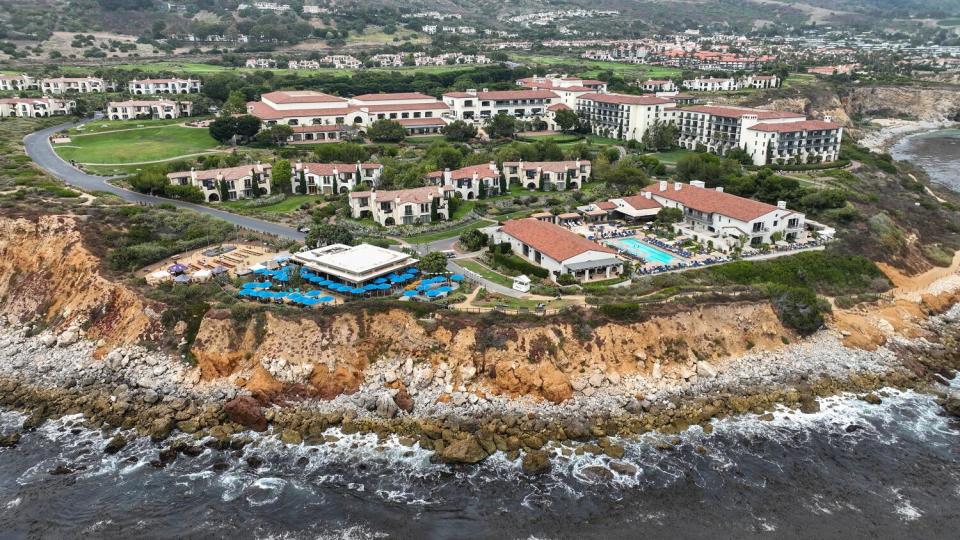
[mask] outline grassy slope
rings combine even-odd
[[[81,163],[110,164],[116,163],[123,164],[172,159],[181,156],[203,152],[215,148],[218,144],[205,129],[189,128],[178,126],[158,126],[114,131],[105,133],[75,136],[70,143],[56,148],[58,154],[65,159]]]

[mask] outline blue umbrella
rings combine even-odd
[[[378,290],[380,286],[373,284],[368,284],[363,287],[363,290],[368,291]]]
[[[440,293],[447,293],[452,292],[453,289],[451,287],[443,286],[436,289],[435,290]]]
[[[322,286],[328,286],[334,283],[328,279],[319,279],[316,283],[317,285]]]
[[[322,291],[317,290],[306,292],[304,296],[314,298],[320,296],[322,293],[323,295]]]
[[[381,290],[390,290],[391,288],[391,286],[387,284],[380,284],[375,286],[378,288],[376,289]]]
[[[449,278],[453,281],[456,282],[463,281],[465,278],[465,276],[460,274],[454,274]]]
[[[418,295],[418,292],[416,291],[405,291],[403,294],[403,296],[408,297],[413,297]]]
[[[334,297],[330,296],[324,296],[322,297],[316,298],[317,302],[330,302],[334,300]]]
[[[362,294],[366,292],[364,288],[354,288],[350,290],[351,293],[356,294]]]
[[[419,269],[415,268],[408,268],[406,271],[406,272],[411,274],[415,274],[419,272]]]
[[[425,295],[431,298],[434,298],[441,295],[442,293],[438,290],[432,290],[428,292]]]
[[[185,272],[188,269],[185,265],[178,263],[172,265],[168,268],[168,272],[172,274],[177,274]]]
[[[384,278],[380,277],[382,278],[378,278],[373,282],[376,284],[384,284],[388,282],[388,280]]]

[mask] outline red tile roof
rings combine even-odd
[[[743,116],[752,114],[757,115],[760,120],[792,118],[805,118],[805,115],[791,112],[728,106],[702,105],[697,105],[680,109],[681,112],[692,112],[708,114],[715,116],[738,118]]]
[[[565,104],[561,103],[557,103],[552,105],[551,105],[546,109],[549,111],[557,111],[565,109],[567,110],[571,110],[570,107]]]
[[[406,103],[394,104],[372,105],[362,105],[357,107],[367,110],[371,113],[384,112],[409,111],[420,110],[449,110],[448,106],[442,102],[438,101],[431,103]]]
[[[565,228],[551,223],[530,218],[507,221],[501,228],[501,232],[514,238],[556,261],[561,262],[589,251],[595,251],[614,255],[615,251],[608,247],[600,245],[572,232]]]
[[[541,168],[545,171],[554,172],[564,172],[570,169],[576,169],[578,164],[574,159],[570,161],[531,162],[504,162],[503,166],[519,167],[522,165],[524,170],[533,170]],[[588,160],[581,160],[579,164],[588,166],[592,163]]]
[[[360,101],[370,101],[393,100],[401,101],[404,100],[408,100],[435,99],[431,96],[417,92],[408,92],[406,93],[373,93],[354,96],[352,99]]]
[[[647,199],[643,194],[621,198],[625,203],[637,210],[649,210],[663,207],[660,203],[652,199]]]
[[[451,171],[451,178],[454,179],[473,178],[475,172],[479,178],[493,177],[498,176],[498,172],[491,169],[491,165],[487,163],[484,164],[474,165]]]
[[[672,103],[670,100],[652,96],[629,95],[619,94],[602,94],[594,93],[581,96],[577,99],[594,101],[604,103],[631,105],[659,105]]]
[[[186,176],[194,176],[198,180],[208,180],[221,178],[225,180],[238,180],[250,176],[259,169],[261,173],[272,169],[272,164],[254,164],[252,165],[243,165],[235,167],[193,171],[183,171],[166,174],[170,178],[180,178]]]
[[[405,127],[417,127],[440,126],[445,126],[446,122],[441,118],[409,118],[405,119],[401,119],[395,120]]]
[[[807,121],[780,123],[759,123],[752,126],[748,129],[756,131],[769,132],[785,133],[816,130],[835,130],[840,128],[841,126],[837,124],[820,120],[807,120]]]
[[[602,201],[595,203],[596,207],[602,210],[612,210],[616,208],[615,204],[609,201]]]
[[[443,94],[443,97],[489,99],[494,100],[517,99],[550,99],[560,97],[551,90],[507,90],[505,91],[480,91],[475,94],[467,92],[452,92]]]
[[[661,197],[681,204],[686,207],[706,213],[714,213],[730,217],[745,222],[749,222],[778,209],[776,206],[745,198],[712,189],[702,188],[683,183],[680,190],[676,190],[674,184],[668,183],[665,190],[661,192],[658,184],[654,184],[643,189],[644,192],[650,191],[654,197]]]
[[[440,189],[444,191],[450,191],[453,187],[447,186],[440,188],[434,186],[422,187],[402,190],[386,191],[375,191],[351,192],[349,198],[356,198],[371,197],[375,192],[377,201],[382,202],[397,202],[400,204],[421,204],[431,202],[433,199],[441,197],[441,193]]]
[[[275,109],[267,104],[260,102],[247,102],[248,109],[251,114],[265,120],[272,120],[296,117],[315,117],[342,116],[357,110],[355,107],[342,107],[322,109]]]
[[[357,163],[301,163],[300,166],[307,169],[307,172],[320,176],[333,176],[335,168],[338,173],[354,173],[357,169]],[[360,163],[361,169],[382,169],[384,165],[377,163]]]
[[[300,91],[276,91],[264,94],[260,97],[275,103],[282,104],[307,103],[321,103],[342,102],[346,103],[347,99],[315,91],[304,90]]]

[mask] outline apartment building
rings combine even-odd
[[[702,147],[715,154],[722,155],[735,148],[742,148],[750,154],[755,165],[836,161],[839,155],[842,127],[833,123],[829,117],[823,121],[808,121],[805,115],[789,112],[729,106],[717,106],[708,104],[677,109],[673,117],[678,127],[680,147],[693,150]]]
[[[549,106],[560,101],[560,96],[551,90],[521,90],[495,91],[470,89],[464,92],[451,92],[443,94],[443,100],[452,112],[452,117],[459,120],[472,121],[484,120],[499,114],[506,114],[519,118],[531,118],[544,116]]]
[[[92,77],[59,77],[57,78],[46,78],[41,80],[40,88],[44,94],[60,95],[68,93],[95,93],[104,92],[111,87],[102,78]]]
[[[271,195],[271,181],[272,165],[258,163],[251,165],[243,165],[235,167],[204,170],[199,171],[192,169],[188,171],[176,172],[166,174],[171,185],[192,185],[202,190],[206,202],[220,202],[226,190],[226,200],[245,199]]]
[[[329,65],[337,69],[359,69],[362,67],[362,63],[355,57],[348,55],[330,55],[320,58],[320,64]]]
[[[393,67],[402,67],[404,64],[404,55],[400,54],[378,54],[371,57],[369,61],[373,62],[377,66],[386,68]]]
[[[201,81],[198,79],[189,79],[170,78],[168,79],[155,79],[131,80],[128,84],[128,92],[134,95],[177,94],[199,93],[201,89]]]
[[[270,69],[276,67],[276,61],[272,59],[268,58],[248,58],[245,62],[245,67],[252,69]]]
[[[616,94],[605,94],[595,93],[582,95],[577,99],[576,110],[581,120],[589,123],[592,132],[597,135],[625,140],[641,140],[648,129],[660,121],[667,121],[668,115],[675,107],[675,103],[671,100],[657,97]]]
[[[439,220],[448,220],[450,211],[449,200],[453,193],[452,186],[427,186],[418,188],[389,191],[374,190],[350,193],[348,197],[351,215],[354,219],[371,218],[377,223],[384,226],[390,226],[404,224],[420,224],[433,222],[434,215]]]
[[[550,279],[556,281],[560,275],[569,274],[583,282],[610,279],[619,275],[623,269],[623,261],[617,257],[616,252],[612,249],[589,240],[563,227],[550,222],[533,218],[509,220],[493,234],[495,243],[509,243],[513,253],[549,271]]]
[[[287,138],[287,142],[291,144],[311,144],[341,141],[348,137],[352,128],[341,124],[335,124],[331,125],[301,125],[291,126],[293,133]]]
[[[388,93],[359,95],[349,99],[313,91],[277,91],[261,95],[261,101],[248,103],[248,112],[262,120],[266,125],[283,124],[293,126],[351,126],[360,130],[379,120],[396,120],[402,123],[408,120],[433,119],[435,123],[449,112],[448,106],[432,97],[421,93]],[[416,122],[408,122],[408,131],[416,131],[424,126],[415,126]]]
[[[0,117],[7,117],[36,118],[71,114],[74,110],[76,105],[74,101],[56,99],[44,97],[45,98],[12,98],[0,99]]]
[[[517,85],[531,89],[552,90],[575,87],[580,88],[587,88],[594,92],[602,93],[607,91],[607,84],[602,81],[594,79],[587,79],[562,75],[546,75],[523,78],[516,81]]]
[[[694,91],[731,91],[740,89],[740,85],[736,79],[732,78],[695,78],[697,79],[685,80],[681,83],[684,89]]]
[[[719,187],[712,189],[706,188],[704,182],[696,181],[686,183],[661,181],[643,189],[641,193],[666,208],[678,208],[683,212],[684,220],[680,227],[710,239],[717,248],[727,251],[741,244],[756,246],[762,244],[773,244],[778,237],[787,242],[806,239],[804,214],[788,210],[785,202],[779,201],[776,206],[726,193]]]
[[[384,165],[376,163],[306,163],[298,161],[294,167],[294,173],[291,178],[292,193],[315,194],[329,194],[346,193],[352,191],[358,186],[363,185],[369,188],[378,188]]]
[[[34,78],[26,74],[10,75],[0,74],[0,91],[23,91],[31,89],[35,89],[39,87],[38,81]]]
[[[427,178],[437,185],[452,187],[456,195],[464,199],[472,200],[497,195],[501,190],[501,175],[500,171],[494,162],[470,166],[454,170],[435,171],[428,174]]]
[[[677,85],[670,80],[655,80],[651,79],[645,81],[639,82],[638,85],[643,91],[652,93],[663,92],[674,92],[678,90]]]
[[[161,99],[157,100],[131,100],[116,102],[108,102],[107,117],[112,120],[155,119],[173,119],[192,115],[192,102],[186,101],[176,101]]]
[[[559,191],[570,189],[579,189],[591,178],[591,161],[578,159],[569,161],[539,162],[503,162],[503,172],[508,185],[516,183],[530,190]]]

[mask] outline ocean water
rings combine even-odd
[[[960,422],[944,416],[930,395],[887,389],[881,405],[871,406],[850,395],[821,399],[822,411],[811,415],[780,408],[771,422],[748,415],[717,421],[710,435],[697,426],[677,436],[650,434],[620,441],[628,450],[622,462],[636,469],[611,471],[609,458],[588,455],[563,457],[557,449],[552,473],[532,479],[523,475],[518,464],[498,455],[476,467],[452,467],[430,463],[429,453],[370,435],[349,435],[330,445],[288,447],[267,436],[241,451],[204,450],[197,458],[182,455],[163,469],[149,464],[161,447],[141,438],[111,457],[101,451],[111,435],[72,426],[79,418],[60,419],[25,435],[17,447],[0,450],[0,538],[191,538],[628,538],[652,537],[705,538],[957,538],[960,520]],[[19,413],[0,413],[0,428],[6,433],[24,419]],[[52,475],[61,464],[71,472]],[[263,460],[251,467],[249,457]]]
[[[956,191],[960,191],[960,129],[936,130],[935,131],[909,136],[896,143],[891,149],[890,153],[895,159],[910,161],[924,169],[933,181]]]

